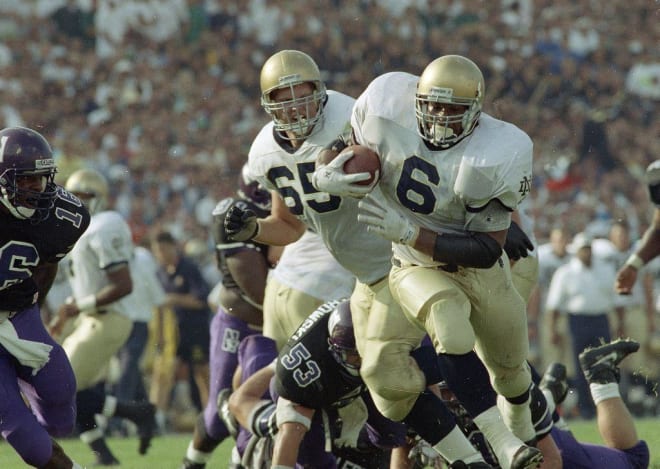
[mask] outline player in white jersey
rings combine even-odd
[[[519,438],[502,431],[500,411],[493,401],[467,407],[494,447],[503,466],[534,467],[542,458],[539,451],[522,443],[535,438],[528,407],[531,378],[527,364],[528,344],[525,302],[513,286],[508,258],[503,248],[513,212],[531,188],[532,142],[526,134],[515,126],[481,112],[485,89],[484,77],[476,64],[462,56],[451,55],[438,58],[429,64],[420,77],[401,72],[387,73],[373,80],[356,102],[351,119],[354,142],[368,147],[380,155],[382,172],[378,187],[361,201],[358,220],[369,225],[370,230],[393,242],[393,267],[390,277],[390,290],[411,320],[429,333],[450,387],[462,402],[475,386],[486,386],[488,375],[476,372],[474,349],[487,367],[499,399],[505,421]],[[386,342],[374,336],[366,349],[369,355],[363,357],[362,372],[367,383],[386,373],[380,358],[387,350]],[[330,178],[327,168],[314,175],[317,188],[333,191],[328,179],[341,180],[340,174]],[[330,164],[335,173],[342,173],[341,168]]]
[[[298,240],[308,228],[319,234],[336,260],[357,279],[351,298],[351,307],[357,320],[363,320],[367,315],[389,321],[392,357],[382,357],[389,369],[387,375],[394,375],[404,389],[395,391],[399,398],[402,394],[409,403],[402,412],[397,408],[387,409],[386,400],[380,400],[379,410],[388,417],[405,421],[451,461],[462,460],[471,464],[483,460],[456,426],[449,412],[439,399],[421,393],[425,390],[426,380],[415,361],[409,354],[410,350],[419,345],[425,332],[421,327],[410,328],[410,323],[390,294],[387,279],[391,264],[391,242],[367,232],[366,225],[357,223],[358,199],[351,197],[342,197],[318,190],[311,184],[311,176],[315,169],[315,161],[324,148],[332,146],[337,136],[350,129],[350,113],[355,99],[337,92],[326,90],[317,65],[308,55],[299,51],[285,50],[272,55],[261,69],[262,106],[274,119],[262,129],[254,141],[249,153],[250,174],[273,192],[271,216],[257,220],[255,214],[238,209],[231,209],[225,220],[226,231],[237,241],[252,239],[274,245],[285,245]],[[366,194],[372,187],[351,184],[366,177],[362,174],[347,177],[340,185],[347,195],[357,196]],[[411,331],[411,337],[401,337],[400,331]],[[361,326],[365,338],[367,334],[364,322]],[[380,397],[371,390],[375,400]],[[381,335],[378,329],[372,334]]]
[[[355,279],[352,274],[342,267],[329,252],[320,236],[308,230],[295,242],[286,246],[276,266],[270,272],[264,295],[264,335],[276,341],[278,351],[307,317],[310,311],[315,311],[319,306],[327,301],[349,297],[354,287]]]
[[[130,262],[133,255],[133,245],[130,228],[118,212],[105,210],[105,205],[108,194],[108,184],[104,177],[96,171],[84,169],[75,172],[67,179],[66,188],[81,199],[92,215],[89,228],[68,255],[68,267],[67,272],[73,295],[72,299],[61,306],[50,331],[55,335],[59,335],[65,327],[69,330],[64,332],[62,345],[71,363],[77,381],[77,423],[81,440],[88,444],[96,456],[98,465],[110,465],[119,463],[105,442],[103,432],[96,424],[95,415],[100,414],[109,417],[127,418],[137,424],[140,439],[139,454],[145,454],[150,444],[155,425],[154,417],[155,407],[147,402],[124,402],[111,395],[106,395],[103,382],[105,369],[112,358],[129,337],[132,328],[131,309],[135,308],[132,296],[133,282],[131,277]]]

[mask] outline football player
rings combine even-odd
[[[3,385],[0,394],[0,428],[3,437],[28,465],[41,468],[62,469],[79,468],[51,437],[66,437],[74,428],[76,410],[74,373],[63,349],[50,336],[43,325],[40,310],[57,272],[59,261],[65,256],[88,227],[90,218],[88,211],[76,197],[54,183],[56,167],[51,148],[43,136],[31,129],[18,127],[0,129],[0,244],[1,274],[0,295],[0,365]],[[24,397],[30,405],[25,406]]]
[[[645,232],[641,242],[634,253],[627,259],[623,267],[618,271],[615,283],[615,290],[620,294],[630,294],[637,279],[638,270],[655,258],[660,254],[660,160],[656,160],[647,167],[646,176],[650,198],[655,207],[653,219],[649,227]]]
[[[646,442],[638,438],[634,425],[634,421],[621,398],[618,384],[620,373],[620,363],[628,356],[635,353],[639,348],[639,343],[629,339],[625,339],[603,344],[598,347],[585,350],[580,356],[582,371],[589,381],[592,398],[596,404],[599,417],[596,425],[606,445],[600,445],[578,442],[573,435],[565,422],[550,429],[550,434],[554,437],[561,452],[561,461],[566,468],[593,468],[597,467],[618,468],[633,468],[646,469],[649,464],[649,449]],[[496,464],[490,447],[472,419],[450,391],[441,384],[439,391],[457,417],[463,430],[489,461]],[[550,365],[535,389],[542,391],[552,402],[552,408],[560,406],[568,392],[568,385],[566,381],[566,367],[558,362]]]
[[[351,308],[357,333],[357,346],[360,353],[365,353],[366,338],[378,336],[388,347],[388,354],[380,354],[385,377],[391,377],[397,389],[388,388],[384,397],[369,383],[371,393],[381,413],[392,420],[403,420],[432,444],[450,451],[449,460],[479,461],[481,458],[456,426],[447,409],[429,396],[419,399],[426,387],[426,378],[409,352],[420,344],[425,332],[421,326],[411,324],[391,295],[388,286],[388,276],[391,266],[391,242],[368,232],[365,224],[357,223],[358,199],[352,196],[366,195],[374,186],[353,184],[371,177],[367,172],[334,178],[330,185],[341,192],[341,196],[318,190],[311,182],[317,159],[326,146],[333,147],[339,135],[350,130],[350,113],[355,100],[341,93],[326,89],[317,64],[305,53],[294,50],[283,50],[270,57],[263,65],[260,78],[262,106],[272,119],[259,133],[251,146],[248,159],[250,174],[273,193],[271,215],[261,220],[253,213],[234,206],[227,214],[225,225],[231,239],[238,241],[253,240],[276,245],[286,245],[299,239],[308,228],[319,234],[337,261],[357,279],[351,298]],[[332,164],[341,167],[351,154],[336,157]],[[366,316],[373,319],[371,329],[367,331]]]
[[[210,387],[207,405],[196,421],[193,438],[189,444],[182,465],[182,469],[203,469],[217,446],[230,435],[230,431],[219,418],[217,402],[226,398],[232,387],[232,378],[238,363],[237,353],[240,342],[247,336],[260,333],[263,321],[262,308],[266,280],[273,261],[269,257],[269,246],[253,242],[232,242],[228,240],[224,228],[224,216],[232,206],[240,206],[251,210],[261,218],[270,212],[270,194],[266,191],[257,191],[256,182],[253,188],[239,184],[239,198],[229,197],[219,202],[213,211],[213,237],[215,241],[217,265],[222,275],[222,284],[218,294],[219,307],[211,321],[210,334]]]
[[[349,302],[345,300],[325,303],[308,317],[281,350],[275,362],[261,370],[248,380],[242,376],[243,383],[229,400],[229,410],[237,416],[241,425],[258,437],[269,436],[276,432],[272,462],[273,467],[293,467],[297,464],[310,464],[316,467],[360,467],[369,468],[388,467],[388,448],[402,445],[405,439],[406,429],[404,425],[385,419],[376,409],[359,374],[360,358],[355,345]],[[247,340],[255,350],[266,349],[268,344],[254,336]],[[260,397],[269,389],[270,380],[274,400]],[[332,453],[324,447],[327,436],[331,438],[333,446]],[[241,371],[246,374],[251,363],[245,360]]]
[[[94,453],[98,465],[113,465],[119,462],[106,444],[103,430],[96,424],[95,415],[100,414],[108,418],[115,417],[132,420],[138,427],[139,442],[138,453],[145,454],[151,442],[155,426],[155,408],[150,402],[119,401],[116,397],[105,392],[104,376],[102,372],[129,337],[132,327],[131,313],[140,308],[135,297],[130,295],[133,287],[130,264],[133,254],[133,243],[129,226],[118,212],[106,209],[109,188],[105,177],[95,170],[81,169],[71,174],[65,184],[66,189],[80,199],[92,215],[90,225],[68,256],[67,273],[73,296],[59,308],[57,315],[51,325],[51,334],[61,335],[62,345],[72,365],[76,379],[77,423],[81,440],[87,444]]]
[[[438,353],[439,365],[449,385],[481,427],[505,466],[531,468],[543,460],[540,452],[522,442],[533,442],[535,434],[528,405],[531,376],[526,361],[529,350],[525,303],[512,284],[509,259],[503,250],[512,213],[531,188],[532,142],[523,130],[481,112],[486,88],[482,73],[476,64],[463,56],[447,55],[432,61],[419,76],[401,72],[386,73],[373,80],[356,102],[351,118],[353,142],[369,147],[381,157],[382,174],[376,190],[360,201],[358,220],[372,231],[393,242],[393,267],[389,277],[391,293],[414,325],[426,329]],[[370,336],[363,357],[363,375],[370,388],[383,396],[400,385],[384,357],[391,356],[391,331]],[[336,181],[348,181],[356,175],[345,176],[338,157],[314,173],[315,188],[337,194],[348,195]],[[489,389],[489,378],[500,396],[501,416],[492,394],[485,392],[481,401],[469,397],[478,389]],[[374,330],[377,324],[388,324],[380,318],[369,316],[367,327]],[[516,436],[502,431],[501,417]],[[480,357],[489,373],[480,369]]]

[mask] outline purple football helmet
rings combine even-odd
[[[57,193],[57,187],[53,180],[57,170],[50,145],[41,134],[33,130],[22,127],[9,127],[0,131],[0,201],[13,216],[19,219],[30,219],[37,223],[47,218],[54,204]],[[28,187],[20,180],[33,176],[41,176],[41,186],[38,190],[34,182]]]
[[[254,179],[249,174],[247,164],[245,164],[242,168],[239,178],[239,186],[237,190],[239,197],[250,201],[261,210],[270,212],[271,208],[271,196],[269,191],[262,186]]]
[[[360,359],[357,351],[349,300],[339,302],[328,318],[328,331],[329,335],[328,340],[331,352],[336,361],[352,376],[359,376]]]

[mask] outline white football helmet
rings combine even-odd
[[[279,132],[281,137],[288,140],[307,138],[320,128],[319,124],[323,117],[323,105],[326,99],[326,90],[318,66],[310,56],[297,50],[282,50],[269,58],[263,65],[260,77],[261,103],[266,112],[270,115],[274,123],[275,130]],[[272,91],[286,87],[290,88],[293,98],[286,101],[274,101],[271,96]],[[311,95],[296,97],[294,90],[294,86],[307,82],[311,83],[315,89]],[[287,136],[287,132],[293,133],[294,138]],[[298,112],[291,112],[292,108]]]
[[[90,169],[82,169],[76,171],[70,175],[65,184],[65,189],[84,200],[83,200],[91,215],[106,209],[109,193],[109,187],[106,179],[100,172]]]
[[[426,67],[419,79],[415,100],[418,131],[421,137],[432,145],[442,148],[448,148],[454,145],[472,133],[478,121],[484,100],[485,84],[482,72],[476,64],[463,56],[455,55],[447,55],[434,60]],[[461,112],[437,113],[438,104],[450,105],[454,108],[460,108]]]

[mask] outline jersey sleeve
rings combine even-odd
[[[118,213],[115,220],[110,220],[102,229],[96,230],[90,240],[90,246],[97,255],[99,263],[99,268],[106,269],[112,266],[129,262],[132,257],[133,248],[133,244],[129,228]]]
[[[531,139],[523,132],[513,126],[507,125],[501,130],[503,142],[481,142],[471,154],[465,156],[461,161],[454,187],[454,191],[463,201],[468,210],[477,211],[483,208],[492,200],[497,200],[510,211],[514,211],[518,205],[531,190],[532,170],[532,153],[533,147]]]
[[[43,226],[44,234],[53,240],[53,244],[45,243],[50,247],[44,254],[43,261],[52,263],[61,261],[73,247],[77,241],[85,232],[89,226],[91,217],[88,211],[79,199],[74,195],[67,191],[59,185],[57,191],[57,196],[53,210],[48,219],[44,222]],[[52,236],[55,232],[58,236]]]

